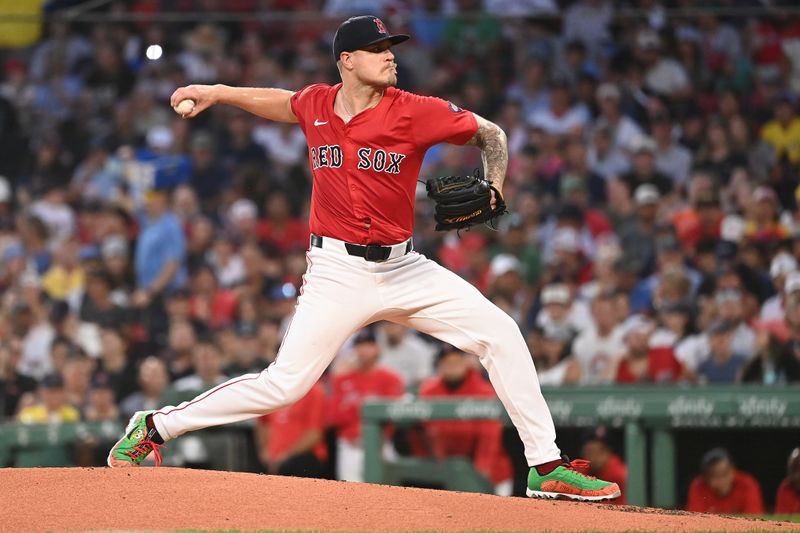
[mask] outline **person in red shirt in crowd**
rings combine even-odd
[[[349,481],[363,481],[364,452],[361,441],[361,407],[365,400],[379,398],[400,398],[405,392],[403,378],[393,371],[379,365],[380,350],[373,332],[369,329],[362,329],[353,341],[355,352],[354,367],[334,377],[332,385],[331,412],[331,423],[337,430],[337,479]],[[384,454],[391,455],[391,445],[387,442],[384,448]]]
[[[627,467],[623,460],[609,446],[607,430],[603,425],[589,430],[583,435],[581,455],[589,462],[588,474],[617,483],[621,491],[621,496],[609,503],[620,505],[625,505],[627,471]]]
[[[619,360],[615,379],[616,383],[639,383],[643,382],[656,383],[671,383],[677,381],[683,374],[682,366],[675,357],[671,346],[663,346],[651,347],[649,342],[654,329],[654,324],[648,319],[641,315],[632,315],[623,324],[623,340],[627,348]]]
[[[764,514],[764,509],[761,489],[757,480],[749,474],[741,471],[736,468],[727,450],[720,448],[714,448],[704,455],[701,462],[701,474],[694,479],[690,485],[687,504],[687,511],[726,514]]]
[[[487,240],[485,235],[478,233],[469,233],[457,240],[443,239],[438,251],[438,256],[443,265],[455,272],[474,285],[484,294],[486,294],[490,283],[490,263],[487,251]]]
[[[214,329],[229,325],[234,321],[237,305],[237,298],[234,292],[220,288],[214,271],[210,265],[200,265],[192,275],[192,285],[193,295],[190,302],[190,310],[191,318],[205,323],[209,328]]]
[[[292,215],[290,202],[288,197],[284,191],[276,190],[269,195],[265,204],[265,219],[258,223],[258,233],[260,241],[276,251],[284,254],[292,249],[305,249],[309,240],[309,230],[307,225],[300,219]]]
[[[495,488],[495,493],[501,495],[510,495],[513,488],[513,474],[510,461],[502,446],[502,424],[496,420],[472,420],[466,421],[448,420],[428,421],[424,426],[431,453],[436,459],[458,456],[470,458],[476,469],[492,482]],[[419,390],[419,397],[425,399],[449,399],[473,397],[487,399],[496,399],[495,391],[471,363],[466,353],[451,345],[445,343],[438,353],[436,359],[437,375],[423,382]]]
[[[677,212],[672,216],[671,221],[676,230],[677,236],[684,249],[694,250],[699,242],[706,240],[718,240],[720,236],[721,225],[723,216],[719,201],[713,192],[701,191],[692,200],[692,206]]]
[[[760,186],[753,189],[751,203],[748,209],[744,231],[744,237],[749,240],[764,243],[776,243],[785,239],[789,236],[788,230],[783,225],[780,220],[780,205],[777,195],[773,189],[767,186]]]
[[[324,465],[328,458],[328,453],[324,438],[326,397],[322,384],[316,383],[306,395],[296,403],[260,417],[255,427],[256,446],[259,454],[259,459],[267,472],[281,475],[318,478],[323,477],[325,469]]]
[[[800,446],[793,449],[789,456],[787,468],[787,477],[783,480],[779,486],[776,497],[775,514],[800,514]]]

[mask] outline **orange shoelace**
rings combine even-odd
[[[589,468],[591,463],[587,460],[579,459],[575,459],[570,462],[563,465],[564,467],[574,471],[583,476],[590,479],[596,479],[595,477],[588,474]]]
[[[141,456],[152,452],[156,467],[160,466],[162,462],[162,457],[160,449],[165,447],[165,445],[158,444],[150,440],[141,440],[131,451],[127,453],[131,458],[136,459]]]

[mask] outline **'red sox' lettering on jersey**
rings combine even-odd
[[[397,154],[393,152],[387,152],[381,149],[376,149],[373,155],[371,148],[361,148],[357,151],[359,159],[358,169],[368,170],[373,169],[379,172],[383,171],[389,173],[396,174],[400,174],[400,164],[407,155],[401,154]]]
[[[326,167],[337,168],[341,167],[342,161],[342,149],[337,145],[328,146],[326,145],[317,147],[311,147],[309,151],[313,169],[315,170],[321,167]]]
[[[450,105],[446,100],[416,95],[388,86],[377,105],[356,115],[347,124],[333,112],[334,98],[342,85],[317,84],[305,87],[291,97],[292,108],[307,139],[313,176],[313,184],[309,226],[312,233],[360,244],[394,244],[410,239],[413,230],[415,193],[420,169],[426,150],[437,143],[464,144],[476,133],[477,123],[473,113]]]
[[[358,163],[357,168],[361,170],[369,170],[373,169],[379,172],[386,172],[392,174],[400,174],[400,164],[407,155],[390,152],[380,149],[376,149],[373,154],[373,149],[364,147],[357,150],[358,158]],[[312,168],[315,170],[322,167],[339,168],[342,163],[342,151],[340,146],[336,145],[325,145],[317,147],[310,147],[309,152],[312,164]]]

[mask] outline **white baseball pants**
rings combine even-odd
[[[347,338],[357,329],[380,320],[396,322],[421,331],[476,355],[487,370],[492,384],[524,443],[527,462],[531,466],[559,459],[560,451],[555,442],[555,430],[549,410],[541,393],[535,369],[524,339],[514,320],[488,300],[472,285],[457,275],[414,251],[403,256],[404,246],[398,244],[387,262],[369,262],[346,253],[343,242],[324,237],[323,248],[312,247],[307,255],[308,265],[295,313],[274,363],[260,373],[234,378],[187,402],[162,408],[152,417],[156,428],[166,441],[186,432],[260,416],[293,403],[304,396],[322,374]]]

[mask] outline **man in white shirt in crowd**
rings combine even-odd
[[[567,284],[559,283],[553,283],[544,287],[541,292],[540,301],[542,307],[536,319],[536,325],[542,328],[568,328],[575,333],[583,330],[592,325],[592,319],[585,302],[574,299],[571,288]]]
[[[211,342],[205,340],[198,343],[193,351],[192,358],[195,372],[192,374],[179,379],[173,384],[174,390],[185,391],[203,391],[214,387],[224,382],[230,378],[221,372],[223,363],[222,355],[218,347]]]
[[[633,119],[622,112],[621,105],[621,92],[618,86],[613,83],[607,82],[600,85],[595,92],[595,96],[600,114],[596,123],[596,127],[608,127],[612,133],[615,147],[631,151],[635,141],[643,135],[642,129]]]
[[[422,340],[418,334],[404,326],[390,322],[382,322],[378,327],[376,338],[381,354],[381,364],[396,372],[402,376],[407,386],[416,387],[423,380],[433,375],[434,357],[436,353],[436,347]]]
[[[558,79],[550,83],[549,106],[534,112],[527,118],[532,127],[539,127],[549,134],[559,136],[582,132],[589,121],[590,117],[587,107],[583,103],[575,104],[571,101],[570,89],[566,80]]]
[[[778,320],[783,320],[785,315],[784,304],[787,295],[794,290],[800,289],[800,273],[797,272],[798,268],[798,264],[795,258],[787,252],[780,252],[773,259],[770,266],[770,277],[774,287],[778,292],[764,302],[761,308],[760,319],[765,321]]]
[[[689,176],[692,165],[692,152],[677,142],[673,134],[673,124],[666,112],[660,112],[651,119],[651,133],[657,147],[655,155],[655,167],[657,171],[669,177],[677,184],[685,184]]]
[[[727,322],[732,326],[731,337],[731,344],[734,352],[743,356],[748,359],[754,356],[756,351],[756,332],[744,321],[744,303],[742,293],[736,289],[726,289],[718,291],[715,295],[715,301],[718,311],[718,317],[722,320]]]
[[[614,310],[614,295],[612,291],[605,290],[598,293],[592,300],[591,311],[595,326],[583,330],[573,342],[572,352],[574,358],[581,366],[581,376],[580,383],[586,385],[611,384],[614,380],[614,375],[617,365],[617,360],[625,350],[621,330],[617,322]]]
[[[587,155],[589,167],[592,171],[597,173],[607,180],[611,180],[629,172],[631,168],[630,158],[625,151],[614,144],[614,130],[609,124],[602,124],[595,127],[591,136],[591,145],[589,146]]]
[[[645,67],[645,87],[658,95],[669,96],[676,96],[688,95],[691,89],[689,77],[684,67],[675,59],[664,55],[660,36],[653,30],[648,28],[642,30],[637,34],[635,42],[636,46],[634,52],[635,56]]]

